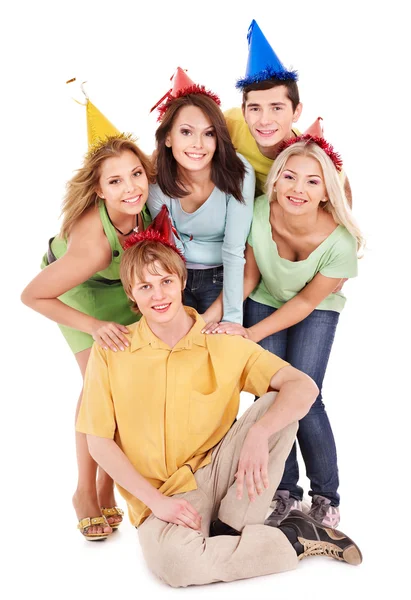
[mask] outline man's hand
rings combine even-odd
[[[269,455],[267,434],[256,424],[251,427],[245,439],[240,455],[237,472],[235,475],[237,481],[236,486],[236,495],[239,500],[243,495],[243,488],[245,483],[249,498],[251,502],[255,501],[256,495],[260,495],[269,487],[268,472],[268,459]]]
[[[201,526],[201,516],[189,502],[181,498],[175,498],[162,495],[152,503],[150,507],[154,515],[158,518],[166,522],[172,523],[196,530],[200,530]]]

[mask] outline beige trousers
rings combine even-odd
[[[263,524],[273,496],[282,478],[285,462],[295,439],[298,423],[290,425],[269,438],[269,488],[251,504],[245,488],[242,500],[236,498],[235,475],[242,446],[250,427],[261,418],[274,401],[276,393],[270,392],[259,398],[233,426],[213,451],[211,463],[195,473],[198,489],[175,496],[187,499],[202,516],[202,532],[196,531],[182,526],[164,522],[152,515],[138,528],[139,538],[147,564],[154,574],[173,587],[204,584],[221,581],[230,581],[290,570],[297,566],[297,554],[281,530]],[[217,518],[241,532],[241,536],[223,536],[209,537],[210,522]]]

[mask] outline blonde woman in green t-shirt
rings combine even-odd
[[[322,400],[321,389],[340,313],[345,303],[345,298],[340,289],[341,280],[357,276],[357,257],[364,245],[364,240],[353,218],[339,173],[342,166],[341,158],[325,140],[308,136],[301,136],[289,142],[274,162],[266,184],[266,195],[257,198],[254,209],[253,223],[247,245],[244,294],[248,298],[245,309],[244,326],[228,323],[207,326],[207,331],[241,335],[258,343],[312,377],[319,389],[318,397],[307,416],[300,421],[297,437],[311,487],[312,504],[310,512],[311,516],[325,525],[336,527],[339,521],[338,467],[334,437]],[[266,523],[277,526],[293,508],[300,508],[304,490],[298,485],[299,474],[295,444],[286,464],[283,478],[275,496],[275,508]]]

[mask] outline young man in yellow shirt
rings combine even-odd
[[[205,323],[194,309],[184,307],[181,300],[186,278],[186,267],[178,251],[161,235],[146,232],[132,236],[136,242],[122,256],[121,277],[126,293],[144,317],[130,327],[129,344],[123,352],[112,352],[95,344],[89,360],[77,430],[86,433],[91,456],[116,482],[127,503],[131,521],[137,527],[144,555],[151,570],[162,580],[174,587],[240,579],[293,569],[304,556],[323,554],[353,564],[361,563],[361,554],[355,543],[342,533],[321,526],[299,511],[295,511],[277,528],[263,525],[272,496],[281,478],[285,462],[294,440],[299,420],[307,413],[317,394],[317,387],[310,378],[251,341],[236,337],[202,334]],[[235,423],[240,395],[243,390],[262,396]],[[100,533],[90,523],[89,532]]]
[[[236,87],[243,91],[242,108],[233,108],[225,112],[226,121],[235,149],[247,158],[256,172],[256,197],[264,192],[264,185],[269,171],[283,141],[301,133],[293,127],[300,117],[302,110],[297,82],[297,72],[286,70],[255,21],[253,19],[247,35],[249,50],[248,60],[245,77],[236,83]]]

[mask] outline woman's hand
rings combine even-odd
[[[201,526],[201,516],[191,504],[186,500],[182,498],[166,497],[168,496],[161,495],[149,506],[155,516],[163,521],[179,525],[196,530],[200,530]]]
[[[251,427],[244,441],[240,454],[237,472],[235,473],[236,483],[236,498],[241,499],[243,495],[244,483],[251,503],[269,487],[268,471],[268,463],[269,453],[267,436],[256,427]]]
[[[91,332],[91,334],[95,342],[100,345],[103,349],[107,350],[109,348],[116,353],[118,349],[123,351],[127,347],[129,346],[129,342],[124,334],[130,333],[129,332],[128,328],[118,323],[102,321],[97,321]]]
[[[247,339],[251,339],[250,333],[248,329],[237,323],[225,322],[218,323],[209,323],[206,328],[202,330],[205,333],[225,333],[231,335],[239,335]]]
[[[217,328],[219,327],[221,323],[212,321],[212,322],[207,323],[207,324],[201,331],[201,333],[209,334],[212,333],[216,333]]]

